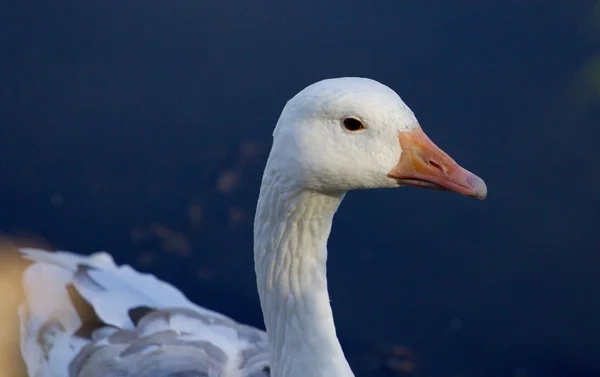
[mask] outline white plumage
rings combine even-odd
[[[23,255],[34,262],[24,273],[24,284],[27,301],[20,309],[22,338],[21,348],[30,376],[42,377],[59,376],[141,376],[186,375],[180,373],[205,373],[228,376],[264,374],[268,361],[266,334],[262,331],[242,325],[218,313],[199,307],[188,300],[179,290],[149,274],[142,274],[127,266],[117,266],[107,253],[99,253],[87,257],[65,252],[50,253],[42,250],[22,249]],[[73,293],[69,294],[70,285],[94,310],[101,324],[94,318],[87,324],[93,326],[90,333],[81,333],[82,320],[73,303]],[[134,323],[132,310],[137,308],[145,314]]]

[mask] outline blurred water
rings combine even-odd
[[[484,203],[444,193],[406,189],[349,193],[337,216],[330,242],[330,287],[338,331],[357,375],[380,375],[387,356],[380,348],[402,343],[414,352],[419,376],[600,376],[600,262],[598,228],[600,221],[598,122],[598,54],[600,7],[592,1],[513,1],[345,2],[166,2],[129,0],[82,3],[73,1],[0,4],[0,27],[3,35],[0,80],[0,231],[42,240],[52,246],[86,253],[100,249],[110,250],[119,262],[129,263],[175,284],[195,301],[258,327],[263,323],[254,286],[251,244],[253,211],[272,129],[285,102],[303,87],[321,78],[353,75],[375,78],[396,89],[414,111],[430,137],[464,166],[486,178],[490,195]]]

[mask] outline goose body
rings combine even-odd
[[[482,180],[461,167],[427,138],[412,112],[393,90],[373,80],[358,78],[340,78],[320,81],[304,89],[286,104],[274,131],[272,148],[264,172],[254,223],[254,256],[258,290],[267,332],[243,324],[192,303],[174,287],[148,274],[142,274],[127,266],[117,266],[109,254],[99,253],[90,256],[23,248],[22,255],[33,262],[24,273],[23,279],[27,300],[20,308],[21,330],[21,351],[31,377],[160,377],[305,377],[353,377],[336,335],[328,294],[326,274],[327,242],[334,215],[348,190],[358,189],[396,187],[407,185],[448,190],[483,199],[488,192]]]

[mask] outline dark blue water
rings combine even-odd
[[[350,192],[337,216],[329,246],[330,289],[339,335],[358,376],[385,375],[385,347],[402,343],[414,352],[418,376],[600,376],[600,154],[599,141],[600,66],[600,6],[592,1],[534,1],[318,2],[227,1],[223,2],[124,0],[93,3],[67,0],[58,2],[13,2],[0,5],[0,232],[44,240],[55,247],[87,253],[100,249],[110,250],[119,260],[172,282],[199,303],[256,326],[262,326],[252,267],[252,215],[273,127],[286,100],[308,84],[326,77],[363,76],[380,80],[395,89],[412,108],[430,137],[464,166],[482,176],[488,184],[489,198],[483,202],[443,193],[412,189]]]

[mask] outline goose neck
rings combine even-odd
[[[337,338],[328,292],[326,275],[327,242],[331,229],[333,217],[344,196],[343,192],[326,194],[295,187],[292,180],[267,170],[264,176],[258,202],[254,227],[254,255],[258,289],[270,346],[271,358],[271,373],[273,377],[354,377]]]

